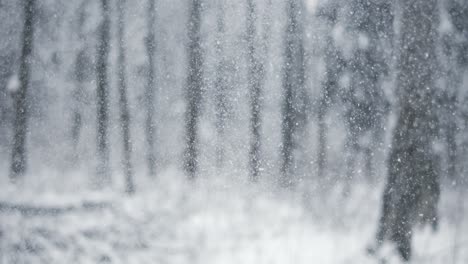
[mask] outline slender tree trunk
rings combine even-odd
[[[264,32],[259,46],[260,49],[256,49],[255,41],[257,33],[255,25],[256,21],[256,6],[253,0],[248,0],[247,33],[248,55],[248,63],[249,71],[248,75],[249,83],[251,116],[250,123],[251,137],[249,157],[250,177],[251,181],[256,182],[259,176],[261,163],[261,134],[262,120],[261,122],[262,95],[265,82],[266,68],[266,64],[269,48],[268,41],[271,30],[271,12],[267,11],[263,21]],[[266,10],[269,10],[272,6],[271,0],[267,2]]]
[[[457,132],[456,115],[457,117],[457,101],[455,95],[453,95],[448,98],[447,106],[448,114],[448,126],[446,132],[447,151],[448,157],[448,173],[449,179],[458,179],[457,170],[457,162],[458,154],[456,138]]]
[[[281,152],[282,160],[280,184],[285,187],[289,187],[293,185],[292,170],[294,143],[294,137],[297,126],[298,96],[303,92],[304,78],[304,63],[303,58],[304,54],[302,32],[301,24],[299,22],[299,17],[301,13],[300,6],[300,0],[288,0],[288,13],[285,46],[285,58],[283,70],[283,84],[284,94],[282,114],[282,147]]]
[[[357,131],[349,131],[346,139],[345,148],[348,152],[345,155],[346,171],[344,181],[343,195],[345,196],[349,195],[351,188],[351,183],[356,172],[355,169],[360,164],[356,164],[357,156],[359,152],[359,147],[357,135]]]
[[[118,82],[119,98],[120,120],[122,132],[123,148],[123,161],[122,161],[125,177],[125,191],[129,194],[134,193],[135,189],[133,179],[133,169],[131,161],[132,149],[130,131],[130,114],[128,105],[127,92],[126,73],[125,38],[124,40],[125,32],[125,10],[126,0],[118,0],[118,47],[119,51],[118,60]]]
[[[292,73],[293,55],[290,47],[286,48],[285,64],[284,85],[283,83],[284,94],[282,114],[282,148],[281,153],[282,157],[281,174],[281,185],[288,186],[292,184],[290,177],[290,172],[292,161],[293,140],[294,118],[293,110],[294,105],[293,98],[293,94]],[[293,45],[288,39],[287,44],[288,46]]]
[[[318,104],[317,118],[318,126],[318,142],[317,165],[317,173],[320,181],[326,179],[327,157],[327,140],[328,130],[326,122],[326,116],[330,106],[339,89],[338,84],[338,79],[343,69],[345,63],[341,54],[335,45],[331,32],[326,35],[326,45],[324,51],[324,59],[326,68],[324,82],[323,80],[321,93]],[[336,24],[337,19],[338,7],[335,2],[331,2],[330,5],[319,11],[319,15],[327,25],[328,30],[331,31]]]
[[[77,83],[73,92],[73,98],[74,102],[72,117],[71,133],[71,137],[73,146],[73,157],[78,157],[77,149],[82,127],[82,115],[79,100],[82,93],[83,88],[83,84],[81,83]]]
[[[261,137],[260,139],[261,123],[260,112],[261,104],[260,100],[263,80],[261,79],[264,71],[264,65],[259,59],[259,55],[257,50],[255,41],[256,39],[256,17],[255,4],[253,0],[248,0],[247,3],[248,7],[247,22],[248,65],[248,82],[250,94],[251,120],[250,118],[251,139],[249,156],[250,164],[250,180],[256,182],[258,179],[259,174]]]
[[[84,99],[84,82],[90,78],[90,63],[84,43],[85,41],[85,35],[83,31],[86,17],[85,9],[87,2],[82,0],[80,7],[79,7],[77,31],[78,39],[83,46],[76,55],[74,68],[75,86],[72,93],[73,104],[71,126],[71,138],[73,146],[73,152],[72,156],[74,161],[73,167],[77,165],[79,161],[78,145],[81,133],[83,121],[82,106],[83,108],[82,102]],[[76,35],[76,32],[72,33]]]
[[[319,103],[318,116],[318,153],[317,170],[319,179],[322,179],[325,173],[325,169],[327,165],[327,129],[325,120],[325,116],[328,108],[326,105],[325,99],[322,98]]]
[[[33,47],[34,29],[34,18],[36,6],[35,0],[23,0],[24,18],[24,23],[22,39],[22,44],[19,73],[20,85],[19,89],[15,95],[15,106],[14,133],[10,176],[10,180],[14,182],[25,174],[27,166],[26,149],[27,126],[28,112],[27,91],[30,83],[31,59]]]
[[[333,40],[331,36],[327,36],[327,43],[325,55],[326,71],[325,80],[323,84],[321,95],[319,102],[317,117],[318,121],[318,160],[317,164],[318,170],[318,175],[319,179],[323,179],[325,173],[325,169],[327,165],[327,135],[328,131],[326,122],[325,118],[329,107],[331,97],[330,91],[336,84],[336,78],[334,68],[335,63],[333,62],[336,60],[334,50]]]
[[[146,156],[149,176],[154,177],[156,173],[155,138],[156,129],[155,120],[155,109],[156,75],[155,56],[156,48],[155,25],[156,16],[155,3],[156,0],[148,0],[147,29],[148,31],[146,39],[146,46],[148,61],[148,78],[145,92],[146,120],[146,128],[145,132],[146,136]]]
[[[9,133],[11,127],[10,126],[13,122],[13,116],[12,114],[14,110],[10,105],[10,95],[8,91],[8,84],[12,77],[16,77],[14,70],[11,66],[14,62],[16,57],[13,51],[8,50],[3,52],[8,54],[0,55],[0,146],[5,148],[7,146],[7,142],[10,142],[11,140]]]
[[[109,43],[110,35],[110,15],[109,0],[101,0],[102,15],[102,19],[99,31],[97,62],[97,128],[97,139],[98,157],[97,178],[94,184],[99,188],[106,186],[111,184],[111,177],[109,165],[109,154],[108,131],[109,115],[108,111],[109,105],[109,101],[108,72],[107,74],[108,66]]]
[[[218,1],[217,29],[216,52],[218,60],[215,85],[216,89],[215,93],[216,107],[216,129],[217,133],[216,156],[216,164],[218,168],[223,166],[224,162],[225,148],[224,149],[225,139],[225,128],[228,115],[228,106],[227,97],[228,83],[227,74],[228,76],[227,68],[227,64],[225,52],[225,5],[225,1]]]
[[[202,68],[203,64],[200,29],[201,25],[201,0],[191,0],[190,15],[188,26],[188,36],[189,40],[188,49],[188,68],[187,87],[186,98],[187,102],[186,121],[186,147],[184,155],[184,168],[189,178],[193,179],[196,177],[198,162],[198,123],[200,111],[201,95],[201,91],[203,83],[203,73]]]
[[[375,172],[375,158],[375,154],[372,150],[371,148],[375,146],[377,144],[372,144],[374,143],[373,141],[371,145],[366,147],[364,151],[365,165],[366,176],[369,182],[371,182],[374,180]]]

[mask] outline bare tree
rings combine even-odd
[[[71,126],[71,137],[74,150],[73,157],[78,157],[77,148],[83,123],[83,102],[85,99],[85,90],[84,83],[90,80],[92,73],[92,63],[87,50],[86,39],[84,31],[84,26],[86,19],[86,14],[85,9],[88,1],[83,1],[79,7],[78,12],[78,17],[75,31],[82,46],[77,53],[74,64],[74,72],[75,86],[72,92],[73,103]]]
[[[109,144],[108,140],[109,106],[108,67],[108,62],[110,34],[110,11],[109,0],[101,0],[102,18],[99,29],[97,57],[97,65],[96,69],[97,75],[97,143],[98,155],[97,178],[93,185],[99,188],[111,184],[111,176],[109,166]]]
[[[281,155],[282,159],[280,184],[285,187],[293,185],[292,173],[293,157],[293,152],[295,145],[295,134],[301,120],[299,120],[300,115],[303,110],[300,101],[303,98],[305,73],[304,68],[303,27],[301,18],[302,8],[302,0],[289,0],[287,4],[287,22],[285,40],[285,47],[283,73],[283,85],[284,93],[282,113],[282,144]]]
[[[184,155],[184,166],[189,178],[195,178],[198,164],[198,123],[200,111],[201,93],[203,82],[203,72],[202,68],[203,64],[200,29],[201,27],[201,18],[202,0],[192,0],[190,8],[190,17],[188,23],[188,37],[189,41],[188,46],[188,72],[186,98],[187,102],[186,119],[186,147]]]
[[[318,158],[317,162],[318,174],[319,179],[322,179],[325,175],[325,169],[327,166],[327,145],[328,139],[327,137],[328,131],[325,117],[332,103],[336,99],[338,87],[338,80],[344,66],[344,62],[342,59],[342,55],[335,45],[334,41],[331,36],[327,36],[326,42],[325,59],[326,68],[325,79],[322,85],[322,89],[318,105],[317,117],[318,127]]]
[[[333,101],[336,100],[339,86],[339,77],[343,70],[345,62],[341,53],[335,44],[331,33],[327,33],[325,41],[324,59],[325,63],[325,77],[322,85],[321,94],[318,103],[317,117],[318,133],[318,156],[317,161],[318,175],[319,179],[323,179],[327,165],[327,145],[328,139],[327,137],[328,131],[325,118],[328,111]],[[331,32],[337,21],[338,6],[335,0],[319,10],[318,15],[327,24],[327,29]]]
[[[450,0],[445,2],[448,13],[453,26],[452,32],[444,36],[443,41],[444,53],[447,57],[446,82],[447,89],[444,90],[441,99],[441,103],[444,107],[443,119],[447,153],[447,173],[452,180],[459,181],[459,173],[457,164],[459,160],[461,152],[458,146],[457,137],[460,130],[457,124],[461,116],[461,106],[464,103],[459,99],[460,92],[463,82],[463,77],[468,65],[468,34],[466,34],[468,27],[468,2],[464,1]]]
[[[259,53],[256,48],[256,42],[255,42],[257,33],[255,24],[257,16],[256,11],[256,6],[253,0],[248,0],[247,3],[248,8],[247,17],[247,28],[248,60],[248,83],[250,94],[251,113],[250,126],[252,139],[251,138],[249,158],[250,162],[250,177],[252,181],[257,181],[259,172],[260,160],[260,155],[261,137],[260,139],[261,123],[260,112],[261,104],[260,100],[264,73],[264,66]]]
[[[123,164],[125,176],[125,191],[129,194],[133,194],[135,190],[133,179],[133,169],[131,161],[132,149],[130,131],[130,113],[128,105],[126,75],[126,61],[125,38],[124,40],[125,32],[125,10],[126,0],[118,0],[118,47],[119,51],[118,60],[118,84],[119,96],[120,118],[122,132],[123,148]]]
[[[26,150],[27,125],[28,113],[27,91],[30,84],[31,58],[33,49],[34,29],[34,22],[36,6],[36,0],[25,0],[21,3],[24,10],[24,21],[20,62],[19,76],[20,86],[18,90],[15,94],[15,115],[13,131],[14,131],[13,146],[11,160],[10,180],[14,182],[26,172],[27,165]]]
[[[215,87],[216,115],[216,129],[217,133],[216,156],[216,163],[219,168],[224,164],[224,157],[225,149],[224,151],[226,123],[229,114],[228,105],[228,64],[225,52],[225,39],[226,35],[225,14],[225,1],[219,0],[217,8],[218,10],[216,25],[217,25],[216,52],[216,56],[218,59],[216,73]]]
[[[154,150],[156,129],[155,120],[155,109],[156,75],[155,56],[156,48],[155,25],[156,17],[155,0],[148,0],[147,19],[147,25],[146,48],[148,60],[148,76],[145,94],[146,120],[146,128],[145,132],[146,136],[146,153],[148,168],[148,172],[149,176],[156,176],[156,163],[155,148]]]
[[[382,210],[377,235],[377,245],[381,244],[384,239],[388,239],[394,242],[404,260],[409,260],[411,256],[411,248],[412,228],[418,222],[432,224],[433,228],[437,228],[437,206],[440,192],[438,171],[432,147],[436,131],[435,108],[433,102],[437,61],[435,49],[438,24],[438,7],[437,0],[401,0],[402,11],[397,83],[400,105],[400,112],[393,135],[392,149],[390,154],[388,168],[388,179],[384,190]]]
[[[382,87],[383,78],[389,73],[389,65],[387,60],[390,54],[386,54],[385,50],[391,50],[393,38],[393,17],[391,3],[360,0],[348,1],[350,13],[347,24],[350,32],[355,35],[356,40],[354,45],[352,58],[347,65],[347,69],[350,73],[350,82],[349,89],[342,93],[342,100],[346,108],[345,117],[345,124],[348,130],[346,144],[347,179],[352,178],[355,172],[355,167],[358,153],[362,152],[365,162],[364,168],[369,180],[374,179],[375,167],[375,157],[382,143],[383,131],[389,104],[384,94]],[[367,137],[371,138],[364,144],[361,139]]]

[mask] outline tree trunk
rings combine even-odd
[[[86,1],[82,1],[78,11],[78,24],[76,29],[79,42],[83,45],[76,56],[75,61],[74,68],[75,86],[72,93],[73,106],[72,110],[71,131],[71,138],[73,146],[73,152],[72,156],[74,162],[73,166],[77,165],[79,161],[78,145],[81,133],[83,122],[83,115],[82,111],[85,91],[84,82],[89,80],[91,73],[91,66],[90,59],[87,54],[86,45],[84,44],[85,40],[84,27],[86,16],[85,8],[87,3]],[[77,34],[74,31],[73,34]]]
[[[457,171],[457,162],[462,155],[459,151],[463,152],[464,147],[457,148],[457,142],[456,138],[458,133],[457,122],[463,109],[463,104],[457,98],[463,83],[463,78],[468,65],[468,36],[467,32],[468,28],[468,1],[447,0],[446,3],[447,10],[454,30],[449,36],[447,54],[450,65],[446,74],[448,90],[446,92],[448,98],[447,106],[448,116],[447,120],[448,126],[446,134],[448,161],[448,173],[451,180],[460,181],[461,171]]]
[[[27,91],[30,84],[31,59],[33,47],[34,30],[35,0],[23,0],[24,18],[24,25],[22,39],[22,44],[19,73],[20,85],[19,89],[14,96],[15,96],[15,106],[14,133],[10,176],[10,180],[14,182],[25,174],[27,166],[26,149],[27,126],[28,112]]]
[[[457,101],[454,95],[449,98],[449,100],[447,108],[448,112],[448,126],[446,132],[447,149],[448,159],[448,170],[447,170],[449,178],[454,180],[458,179],[457,170],[457,166],[458,152],[456,139],[457,131],[456,116],[457,118]]]
[[[437,215],[436,210],[440,192],[439,181],[432,144],[435,137],[436,123],[433,104],[435,71],[437,61],[436,57],[435,46],[437,35],[438,19],[437,0],[402,0],[402,6],[401,36],[398,63],[399,70],[397,78],[401,108],[394,133],[391,153],[389,159],[388,181],[384,191],[382,213],[377,234],[377,243],[381,244],[382,240],[386,238],[396,243],[399,252],[405,261],[411,259],[411,246],[412,228],[417,222],[429,223],[436,227],[437,223]]]
[[[328,131],[326,122],[325,118],[330,104],[331,98],[331,90],[336,89],[337,82],[336,61],[336,52],[334,52],[335,48],[333,42],[332,36],[327,36],[327,44],[325,54],[326,71],[325,78],[322,89],[321,96],[319,103],[317,116],[318,122],[318,160],[317,164],[318,168],[318,175],[319,179],[323,179],[325,175],[325,171],[327,164],[327,137]]]
[[[225,2],[220,0],[218,4],[217,25],[216,56],[218,59],[218,63],[216,73],[215,89],[216,113],[216,129],[217,133],[216,154],[216,164],[218,168],[222,167],[224,164],[225,147],[224,149],[225,139],[225,128],[228,115],[228,101],[227,103],[228,80],[227,76],[228,74],[226,57],[225,52]]]
[[[81,83],[77,83],[73,92],[73,104],[74,104],[72,116],[71,132],[71,136],[73,147],[73,157],[78,157],[77,149],[79,140],[81,134],[82,122],[82,115],[81,110],[80,99],[83,89],[83,84]]]
[[[97,59],[97,118],[97,143],[98,155],[97,178],[94,183],[95,187],[100,188],[111,184],[111,177],[109,165],[109,151],[108,134],[109,112],[108,114],[109,103],[108,72],[107,74],[108,66],[109,43],[110,35],[110,20],[109,15],[110,12],[108,0],[101,0],[102,16],[103,16],[99,30],[98,50]]]
[[[348,129],[348,136],[351,141],[356,140],[357,152],[355,148],[346,148],[347,159],[356,161],[355,154],[361,152],[365,158],[364,172],[369,179],[373,179],[374,155],[379,148],[370,144],[381,142],[379,130],[383,128],[385,119],[385,108],[387,103],[382,88],[382,78],[389,73],[389,66],[386,60],[386,52],[381,52],[391,46],[391,39],[393,28],[393,17],[390,3],[362,0],[349,1],[350,16],[347,24],[356,41],[353,47],[353,54],[348,67],[350,78],[349,92],[344,93],[344,100],[347,104],[347,118],[345,123]],[[370,135],[374,141],[367,141],[368,143],[360,143],[361,138]],[[363,165],[349,163],[347,170],[352,171],[354,167]]]
[[[300,10],[300,0],[288,0],[288,10],[287,27],[285,43],[285,59],[283,69],[283,85],[284,93],[282,113],[282,142],[281,157],[282,159],[280,184],[284,187],[289,187],[293,185],[292,173],[293,153],[295,143],[294,138],[298,124],[298,100],[304,89],[304,54],[302,33],[302,25],[299,21],[302,10]]]
[[[130,115],[127,96],[126,72],[125,39],[124,40],[125,33],[125,8],[126,0],[118,0],[118,47],[119,51],[118,60],[118,82],[119,98],[120,120],[122,132],[123,148],[123,161],[122,161],[125,177],[125,191],[129,194],[134,193],[135,189],[133,179],[133,169],[131,160],[132,149],[130,131]]]
[[[251,116],[250,123],[251,137],[249,157],[250,165],[250,179],[254,182],[258,181],[260,161],[260,154],[261,140],[260,136],[261,128],[261,119],[260,115],[261,103],[260,99],[264,74],[264,66],[262,60],[260,62],[259,53],[256,49],[256,17],[255,4],[253,0],[248,0],[247,3],[248,9],[247,22],[248,68],[248,83],[250,95],[250,104]]]
[[[327,140],[328,130],[326,122],[326,116],[330,106],[337,96],[339,90],[338,79],[343,70],[345,63],[342,55],[335,45],[334,40],[331,33],[337,22],[338,7],[336,1],[332,1],[329,5],[325,6],[318,11],[318,16],[321,17],[326,25],[329,32],[326,37],[326,41],[324,49],[325,75],[318,104],[317,118],[318,126],[318,142],[317,165],[317,173],[320,181],[326,179],[327,157]]]
[[[201,91],[203,83],[203,73],[202,68],[203,64],[202,53],[200,28],[201,26],[201,0],[191,0],[190,15],[188,26],[188,37],[189,41],[188,48],[188,68],[187,87],[186,98],[187,102],[186,121],[186,147],[184,155],[184,168],[189,178],[193,179],[196,177],[198,162],[198,123],[200,110],[201,96]]]
[[[155,6],[155,0],[148,0],[147,28],[148,32],[146,38],[146,46],[148,61],[148,78],[145,93],[146,121],[146,127],[145,131],[146,137],[146,156],[149,176],[154,177],[156,174],[156,159],[154,146],[155,144],[155,139],[156,127],[154,118],[155,114],[155,105],[156,75],[155,56],[156,49],[155,28],[156,13]]]
[[[318,115],[317,113],[318,119],[318,149],[317,170],[318,178],[322,180],[325,174],[325,169],[327,165],[327,128],[325,120],[325,116],[327,112],[328,108],[326,100],[323,98],[321,98],[319,104]],[[322,94],[322,97],[325,97],[325,94]]]

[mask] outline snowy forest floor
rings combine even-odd
[[[366,255],[366,248],[374,235],[380,208],[381,186],[373,187],[369,184],[355,184],[349,196],[344,197],[339,186],[319,191],[285,191],[266,183],[255,185],[215,176],[211,178],[199,179],[194,183],[187,182],[181,174],[175,171],[169,171],[160,175],[157,180],[140,183],[138,191],[133,197],[127,197],[120,192],[107,190],[103,192],[76,191],[71,194],[67,191],[55,192],[3,185],[0,195],[0,263],[197,263],[234,263],[238,264],[311,263],[398,263],[398,259],[390,246],[385,246],[380,255],[385,261]],[[412,263],[468,263],[468,220],[468,210],[463,202],[468,199],[444,189],[440,206],[441,220],[439,231],[434,233],[428,228],[416,230],[414,241],[414,258]]]

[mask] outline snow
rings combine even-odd
[[[319,2],[319,0],[307,0],[306,3],[307,10],[312,13],[314,13],[316,9]]]
[[[58,206],[77,205],[84,201],[104,202],[110,205],[97,210],[75,210],[54,215],[38,215],[26,217],[17,212],[0,211],[2,236],[0,247],[2,263],[93,263],[296,263],[375,263],[376,259],[366,254],[366,248],[373,237],[379,212],[380,187],[372,187],[368,184],[359,184],[354,187],[349,197],[344,197],[339,186],[323,191],[306,191],[288,192],[265,183],[257,185],[239,184],[225,175],[215,175],[203,177],[197,182],[188,182],[178,170],[169,170],[156,181],[143,180],[135,197],[127,197],[116,191],[93,193],[83,191],[65,194],[58,191],[42,191],[9,189],[0,195],[1,201],[38,206]],[[438,234],[426,229],[416,231],[414,263],[448,263],[452,257],[453,245],[446,242],[454,240],[454,225],[449,222],[451,216],[444,214]],[[387,244],[379,255],[390,263],[399,263],[395,251]],[[453,210],[455,195],[445,195],[441,206],[443,213]],[[459,240],[458,258],[468,260],[466,241]],[[464,222],[457,232],[467,229]],[[209,180],[216,176],[218,180]]]
[[[7,90],[11,92],[12,93],[16,92],[19,88],[19,80],[17,75],[15,74],[14,74],[9,78],[7,86]]]
[[[100,190],[90,190],[90,183],[96,174],[96,105],[94,72],[96,39],[101,17],[100,1],[70,1],[63,5],[56,0],[40,1],[38,21],[35,25],[34,55],[28,92],[27,175],[14,186],[9,179],[14,113],[14,93],[21,87],[18,75],[23,13],[17,0],[1,1],[0,15],[6,23],[1,24],[0,64],[0,263],[234,263],[238,264],[313,263],[401,263],[398,254],[389,242],[374,256],[367,255],[367,249],[372,246],[381,210],[382,192],[388,169],[388,159],[401,102],[397,78],[402,16],[403,7],[395,8],[395,20],[381,20],[395,24],[378,34],[356,27],[368,15],[380,18],[379,12],[372,15],[365,9],[354,7],[356,3],[385,3],[384,0],[360,1],[305,0],[306,11],[299,11],[304,17],[304,52],[308,116],[295,125],[304,130],[297,135],[297,148],[294,152],[298,183],[291,191],[278,188],[282,141],[284,42],[287,17],[286,1],[260,1],[257,7],[257,38],[268,41],[265,81],[261,97],[261,175],[257,184],[248,182],[250,105],[245,33],[247,8],[244,1],[223,1],[226,30],[220,43],[215,22],[220,12],[215,3],[204,3],[201,30],[202,45],[204,49],[203,82],[197,140],[199,177],[192,183],[178,168],[183,166],[186,137],[187,37],[188,1],[178,0],[157,1],[157,30],[156,75],[157,79],[155,148],[158,174],[151,180],[146,174],[145,101],[148,69],[145,41],[147,33],[147,1],[128,2],[126,12],[127,79],[131,125],[132,161],[135,172],[136,194],[130,198],[124,194],[121,160],[121,140],[116,83],[117,55],[115,17],[112,18],[109,64],[109,139],[113,185]],[[441,162],[442,197],[438,207],[441,219],[437,233],[428,228],[414,229],[412,263],[468,263],[468,226],[466,204],[467,194],[457,188],[464,181],[467,140],[464,103],[468,78],[465,68],[458,60],[462,51],[444,55],[443,39],[448,38],[451,49],[457,49],[466,39],[457,29],[447,8],[441,6],[437,53],[446,61],[437,77],[437,88],[452,89],[460,106],[443,113],[444,105],[437,104],[441,119],[454,119],[459,154],[458,175],[447,173],[447,146],[441,138],[435,139],[433,148]],[[350,124],[346,112],[353,109],[344,101],[355,84],[363,88],[381,87],[387,107],[382,107],[389,120],[373,120],[382,123],[382,142],[374,143],[369,135],[372,129],[359,127],[358,151],[347,146]],[[319,144],[317,114],[329,70],[337,72],[337,87],[326,101],[330,101],[325,117],[327,159],[324,180],[316,176]],[[215,48],[224,43],[229,92],[225,94],[230,108],[223,135],[219,140],[216,124],[216,77],[219,58]],[[77,55],[82,49],[88,55],[89,79],[77,84],[74,74]],[[376,177],[366,179],[364,147],[375,149]],[[389,66],[388,74],[377,64],[370,67],[352,62],[367,53]],[[70,138],[77,109],[80,119],[77,140]],[[223,147],[225,161],[223,167],[216,165],[218,146]],[[366,97],[365,89],[357,89],[352,96],[358,103]],[[346,155],[356,155],[356,164],[346,165]],[[376,73],[380,76],[374,86],[367,86]],[[351,180],[344,177],[348,168],[352,168]],[[427,59],[432,59],[432,53],[424,51]],[[82,31],[84,39],[78,37],[77,31]],[[258,41],[259,50],[266,47]],[[418,71],[411,76],[423,76]]]

